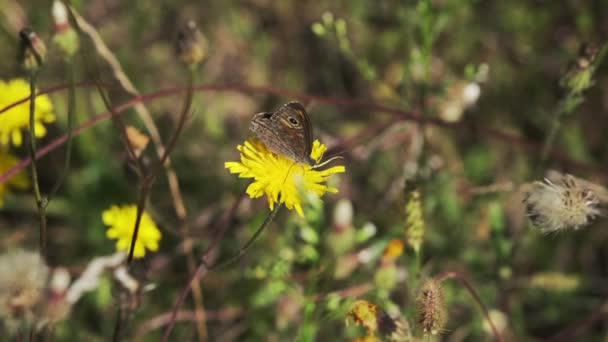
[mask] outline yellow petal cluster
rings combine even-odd
[[[20,146],[23,141],[22,129],[29,128],[29,113],[30,101],[28,100],[0,114],[0,145],[7,146],[11,141],[13,145]],[[30,87],[27,82],[21,79],[12,79],[14,80],[4,81],[0,80],[0,109],[5,107],[30,96]],[[36,97],[35,106],[35,123],[36,137],[40,138],[45,136],[47,131],[44,124],[54,122],[56,118],[53,112],[53,106],[50,98],[46,95],[41,95]]]
[[[237,149],[241,152],[241,162],[226,162],[225,166],[231,173],[238,174],[240,178],[253,178],[254,180],[247,189],[247,194],[252,198],[257,198],[266,195],[270,209],[274,209],[274,205],[283,202],[288,209],[295,209],[300,216],[304,216],[302,206],[304,194],[312,193],[319,197],[323,196],[326,192],[337,193],[339,189],[327,185],[326,181],[333,174],[346,172],[345,166],[334,166],[322,170],[318,170],[309,165],[298,163],[286,157],[272,152],[263,144],[257,140],[248,140],[242,145],[238,145]],[[318,164],[327,148],[317,140],[313,144],[311,158]]]
[[[110,226],[106,232],[106,237],[110,239],[117,239],[116,246],[117,250],[129,251],[137,214],[137,205],[129,205],[121,206],[113,205],[102,213],[102,219],[105,225]],[[159,247],[159,242],[163,236],[150,216],[144,211],[141,218],[138,234],[133,256],[136,258],[141,258],[145,256],[146,250],[157,251]]]

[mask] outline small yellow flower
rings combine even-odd
[[[241,152],[241,162],[226,162],[225,167],[232,173],[238,173],[240,178],[253,178],[254,182],[247,187],[247,194],[252,198],[258,198],[266,194],[270,209],[274,209],[275,203],[284,203],[288,209],[295,209],[300,216],[304,217],[302,207],[303,198],[301,190],[311,192],[320,197],[327,192],[337,193],[338,189],[325,185],[326,180],[333,174],[345,172],[345,166],[336,166],[321,170],[315,170],[312,166],[298,163],[286,157],[271,152],[267,147],[257,140],[245,141],[244,145],[238,145],[237,149]],[[311,156],[315,162],[319,163],[327,147],[316,140],[313,144]]]
[[[4,203],[3,198],[5,193],[9,192],[9,186],[11,186],[20,189],[24,189],[29,187],[29,180],[25,173],[21,172],[14,177],[5,182],[0,184],[0,207],[2,207]],[[20,161],[18,159],[4,151],[0,151],[0,174],[3,174],[14,166]]]
[[[393,341],[395,336],[404,336],[409,335],[409,327],[406,321],[402,321],[401,319],[394,319],[387,314],[381,307],[374,303],[366,300],[358,300],[353,303],[350,310],[347,315],[345,322],[347,326],[352,322],[367,329],[367,338],[375,336],[376,332],[380,333],[380,335],[389,337],[389,340]],[[373,340],[363,339],[363,341],[380,341],[380,339]],[[401,341],[406,339],[397,339]]]
[[[387,261],[393,261],[403,254],[404,247],[404,243],[399,239],[392,239],[387,245],[384,252],[383,259]]]
[[[102,219],[105,225],[109,226],[106,235],[109,239],[117,239],[116,249],[128,251],[130,247],[133,232],[137,214],[137,205],[132,205],[118,206],[114,205],[102,213]],[[159,247],[159,242],[162,236],[155,223],[149,215],[144,211],[142,215],[133,256],[136,258],[142,258],[145,254],[147,249],[151,251],[157,251]]]
[[[347,316],[346,322],[347,326],[351,320],[357,325],[366,327],[370,335],[374,335],[378,328],[378,323],[380,315],[385,315],[382,309],[377,305],[371,302],[364,300],[359,300],[354,302]]]
[[[20,146],[23,140],[22,129],[29,128],[29,111],[30,101],[28,100],[0,114],[0,145],[8,145],[10,141],[16,146]],[[30,96],[30,91],[29,84],[25,81],[21,79],[14,79],[9,81],[4,81],[0,80],[0,108],[3,108],[22,99]],[[41,95],[36,97],[35,106],[35,124],[36,136],[40,138],[45,136],[47,131],[43,123],[50,123],[55,122],[56,118],[53,112],[53,106],[50,98],[46,95]]]

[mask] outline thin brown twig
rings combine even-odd
[[[166,160],[162,164],[165,168],[176,214],[181,221],[186,217],[186,210],[179,185],[179,181],[175,172],[171,166],[171,162],[166,149],[163,144],[159,131],[153,119],[151,114],[143,102],[139,102],[134,105],[135,110],[144,124],[156,148],[158,157]],[[124,71],[119,61],[107,46],[95,28],[90,24],[72,8],[69,9],[74,15],[76,23],[79,25],[83,32],[89,36],[99,55],[109,66],[113,73],[115,78],[122,87],[126,91],[133,96],[140,96],[139,92]]]
[[[209,266],[206,259],[209,253],[213,249],[209,249],[201,256],[201,261],[199,265],[180,294],[173,308],[171,319],[163,335],[162,341],[167,342],[175,324],[175,319],[190,291],[193,282],[201,278],[209,271],[223,268],[231,264],[243,255],[248,250],[261,234],[269,225],[274,219],[282,207],[283,203],[278,203],[269,214],[261,225],[247,242],[232,256],[223,262]]]
[[[207,315],[204,305],[203,293],[201,285],[199,281],[195,281],[192,285],[192,293],[195,306],[196,326],[200,341],[205,341],[208,339],[207,324],[206,325]],[[189,225],[185,223],[183,233],[185,239],[184,243],[186,247],[186,259],[189,275],[195,272],[197,266],[196,259],[193,248],[193,239],[188,235]],[[191,84],[194,84],[194,74],[191,70],[188,77],[192,78]],[[193,96],[192,87],[189,87],[188,92],[189,96]]]
[[[457,123],[447,123],[440,120],[422,119],[410,111],[396,109],[377,104],[368,108],[366,104],[351,98],[316,96],[286,91],[278,88],[262,86],[232,85],[201,85],[194,88],[198,91],[215,92],[231,92],[252,94],[265,93],[285,97],[301,99],[314,98],[320,102],[347,108],[354,108],[362,110],[371,109],[380,112],[386,112],[392,114],[396,119],[411,121],[419,121],[424,120],[430,124],[445,128],[458,129],[466,125],[466,121]],[[478,127],[478,132],[490,139],[498,140],[513,146],[518,146],[528,151],[537,152],[541,149],[540,143],[526,140],[517,135],[503,132],[499,130],[487,127]],[[599,178],[608,180],[608,169],[572,159],[565,155],[560,150],[555,150],[550,153],[553,160],[562,164],[570,169],[575,169],[581,172],[592,172]],[[115,113],[121,113],[141,102],[147,102],[174,95],[186,91],[186,87],[173,87],[138,96],[114,108]],[[0,185],[30,165],[31,159],[25,158],[0,176]],[[112,115],[109,111],[96,116],[77,127],[74,131],[75,136],[87,129],[107,119]],[[66,135],[62,135],[38,150],[36,156],[39,158],[49,153],[66,142]],[[68,88],[64,85],[41,91],[37,95],[53,93]],[[0,115],[18,104],[25,102],[30,98],[25,98],[0,109]],[[88,82],[80,82],[78,86],[93,86]]]
[[[589,329],[592,325],[595,322],[608,312],[608,300],[604,300],[603,302],[598,305],[591,311],[589,315],[569,325],[548,340],[552,342],[571,341],[577,336],[587,329]]]
[[[98,85],[98,90],[106,109],[112,113],[111,118],[119,133],[122,141],[126,149],[128,154],[129,160],[134,162],[136,166],[135,170],[139,178],[142,179],[145,174],[145,168],[141,159],[137,157],[137,154],[134,147],[129,140],[127,132],[127,126],[123,120],[122,121],[122,116],[115,112],[114,108],[102,88]],[[97,83],[100,80],[96,80]]]
[[[162,169],[167,162],[170,154],[175,147],[177,140],[181,134],[182,130],[189,115],[192,103],[193,95],[194,78],[193,71],[191,71],[189,78],[186,96],[183,109],[180,115],[178,123],[169,141],[168,145],[160,159],[159,170]],[[140,197],[138,203],[136,221],[132,236],[127,262],[128,264],[132,261],[138,234],[140,224],[148,195],[158,173],[156,169],[154,169],[146,176],[142,178],[140,193]],[[136,158],[137,160],[141,162],[139,158]],[[141,170],[143,173],[143,164]]]
[[[206,325],[206,311],[204,306],[203,295],[201,285],[199,281],[194,281],[192,285],[192,293],[194,301],[195,307],[196,325],[198,334],[201,341],[206,341],[208,337]],[[189,236],[184,242],[188,244],[187,249],[188,247],[186,258],[187,265],[189,274],[193,273],[197,267],[194,252],[192,248],[192,240]]]
[[[170,322],[172,314],[171,312],[167,312],[143,322],[139,325],[134,335],[134,340],[142,337],[148,333],[164,326]],[[208,311],[205,320],[208,321],[214,320],[225,321],[235,319],[242,315],[242,309],[234,308],[229,308],[218,311]],[[176,319],[178,321],[193,321],[197,320],[196,312],[184,310],[178,312]]]

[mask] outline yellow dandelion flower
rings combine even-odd
[[[253,178],[254,182],[247,187],[247,194],[252,198],[258,198],[266,194],[270,209],[274,209],[275,203],[284,203],[288,209],[295,209],[300,216],[304,217],[302,206],[303,199],[302,190],[313,193],[319,198],[327,192],[337,193],[338,189],[324,184],[330,176],[337,173],[342,173],[346,170],[344,166],[335,166],[321,170],[314,169],[313,166],[297,163],[286,157],[270,151],[267,147],[257,140],[248,140],[242,145],[238,145],[237,149],[241,152],[241,162],[226,162],[225,167],[232,173],[238,173],[240,178]],[[318,164],[328,148],[315,139],[310,157]]]
[[[111,239],[117,239],[116,248],[118,250],[128,251],[130,247],[132,237],[137,214],[137,205],[132,205],[118,206],[114,205],[102,213],[102,219],[105,225],[109,226],[105,236]],[[159,242],[162,236],[160,231],[150,216],[144,211],[141,220],[133,256],[136,258],[142,258],[145,254],[147,249],[151,251],[157,251],[159,247]]]
[[[12,187],[20,189],[24,189],[29,187],[29,180],[25,173],[21,172],[16,175],[5,182],[0,184],[0,207],[2,207],[4,203],[3,199],[5,194],[9,191],[9,187]],[[13,156],[3,151],[0,151],[0,174],[3,174],[17,164],[20,160]]]
[[[379,316],[384,315],[383,310],[377,305],[371,302],[364,300],[359,300],[354,302],[350,310],[347,315],[346,319],[346,323],[348,326],[352,320],[356,325],[363,326],[367,329],[369,334],[372,335],[378,330],[378,324]]]
[[[408,334],[409,327],[406,322],[400,319],[396,320],[389,316],[381,307],[374,303],[366,300],[358,300],[353,303],[350,310],[347,315],[345,322],[347,326],[352,322],[359,326],[364,326],[367,330],[368,336],[375,336],[376,332],[378,332],[383,336],[388,336],[407,335]]]
[[[30,102],[29,100],[11,108],[5,112],[0,113],[0,145],[8,145],[10,141],[16,146],[20,146],[23,140],[22,129],[29,128],[29,110]],[[29,84],[25,81],[21,79],[15,79],[8,81],[0,81],[0,109],[29,96],[30,92]],[[40,138],[45,136],[47,132],[46,128],[43,124],[55,122],[56,118],[53,112],[53,105],[48,95],[41,95],[36,97],[35,106],[35,124],[36,136]]]

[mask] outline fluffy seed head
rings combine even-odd
[[[0,320],[3,320],[9,331],[15,331],[19,328],[20,324],[33,324],[37,317],[37,311],[44,297],[44,292],[49,271],[48,268],[37,253],[20,250],[10,252],[0,255]]]
[[[548,233],[554,232],[568,228],[572,228],[577,229],[587,225],[596,217],[603,214],[598,206],[600,201],[593,190],[585,183],[578,179],[570,175],[565,175],[559,174],[551,180],[547,179],[543,182],[534,182],[532,190],[527,193],[525,199],[527,215],[535,225],[539,227],[541,232]]]

